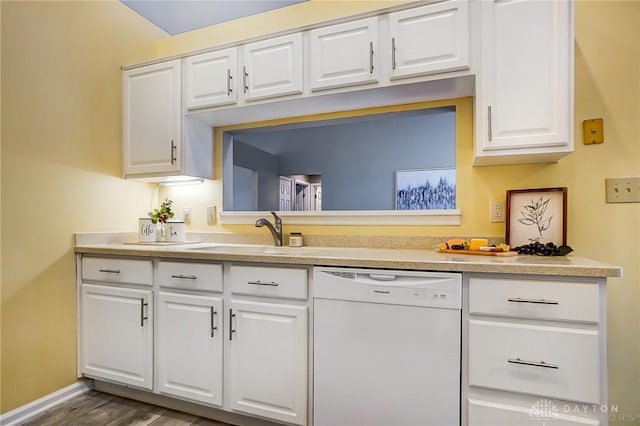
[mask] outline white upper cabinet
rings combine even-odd
[[[302,93],[303,83],[302,32],[248,44],[243,46],[243,66],[241,78],[245,100],[255,100],[287,95]]]
[[[469,68],[469,9],[467,0],[450,0],[442,2],[389,14],[389,30],[391,41],[391,50],[390,73],[391,79],[411,77],[448,71],[462,70]]]
[[[374,17],[366,19],[310,30],[310,56],[311,90],[317,90],[361,84],[377,82],[378,76],[379,49],[378,30],[378,17]]]
[[[181,160],[182,122],[181,109],[181,64],[180,59],[123,71],[123,147],[124,175],[130,174],[179,171]]]
[[[190,109],[203,108],[236,103],[237,96],[236,92],[237,58],[237,47],[226,49],[185,58],[185,108]]]
[[[125,178],[153,181],[165,181],[184,177],[213,179],[213,134],[210,126],[193,117],[182,117],[182,107],[181,59],[159,63],[123,71],[123,169]]]
[[[476,136],[475,165],[555,161],[573,151],[572,131],[573,91],[573,3],[569,1],[549,1],[495,0],[480,3],[482,32],[481,68],[476,85]]]

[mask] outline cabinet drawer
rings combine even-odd
[[[597,282],[577,282],[510,279],[471,277],[469,281],[469,313],[474,314],[482,314],[548,320],[563,320],[599,323],[599,309],[598,286]]]
[[[529,325],[525,324],[469,320],[469,385],[583,402],[600,403],[601,386],[600,377],[599,334],[594,330]]]
[[[297,299],[307,299],[307,269],[297,269],[270,267],[238,266],[232,265],[230,269],[231,292],[235,294],[241,294],[261,296]]]
[[[596,426],[601,424],[599,420],[576,416],[572,411],[569,415],[562,413],[565,405],[559,404],[553,404],[553,401],[545,400],[541,400],[527,407],[523,407],[514,405],[495,402],[472,399],[468,399],[468,426],[493,426],[497,425],[506,426],[540,426],[545,424],[545,420],[554,426],[583,426],[587,425]],[[584,407],[579,407],[584,410]]]
[[[81,275],[83,280],[105,282],[144,285],[153,285],[153,269],[151,260],[124,259],[93,257],[82,257],[82,271]]]
[[[219,264],[212,264],[181,262],[174,262],[160,261],[158,264],[158,272],[157,281],[161,287],[182,289],[223,292],[223,283],[222,266]]]

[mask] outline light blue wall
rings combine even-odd
[[[273,175],[322,174],[323,210],[393,210],[395,206],[395,170],[455,167],[455,111],[448,109],[427,110],[373,117],[368,117],[365,121],[341,123],[307,128],[270,131],[259,134],[254,132],[234,134],[234,145],[238,140],[257,147],[261,150],[274,152],[277,159],[277,169]],[[262,164],[255,150],[234,150],[234,162],[245,167],[250,163],[256,165]],[[256,156],[251,159],[238,159],[239,154]],[[277,184],[276,180],[274,200],[277,204]]]
[[[258,203],[257,209],[260,211],[265,210],[270,211],[279,209],[278,190],[279,177],[278,170],[278,157],[269,153],[238,141],[234,139],[233,146],[233,163],[234,168],[233,193],[233,207],[228,210],[248,210],[254,195],[252,193],[254,188],[251,184],[251,180],[247,180],[245,172],[245,178],[241,178],[237,173],[237,167],[256,171],[257,175]],[[225,209],[227,209],[227,204],[225,203]]]

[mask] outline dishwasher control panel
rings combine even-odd
[[[319,298],[377,303],[435,307],[453,309],[461,309],[462,277],[460,273],[451,273],[412,271],[401,271],[341,268],[314,267],[313,284],[314,298]]]

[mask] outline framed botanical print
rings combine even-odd
[[[546,243],[551,242],[558,246],[566,245],[567,190],[566,186],[556,188],[549,188],[508,190],[506,194],[506,231],[505,242],[511,246],[516,247],[534,242]]]

